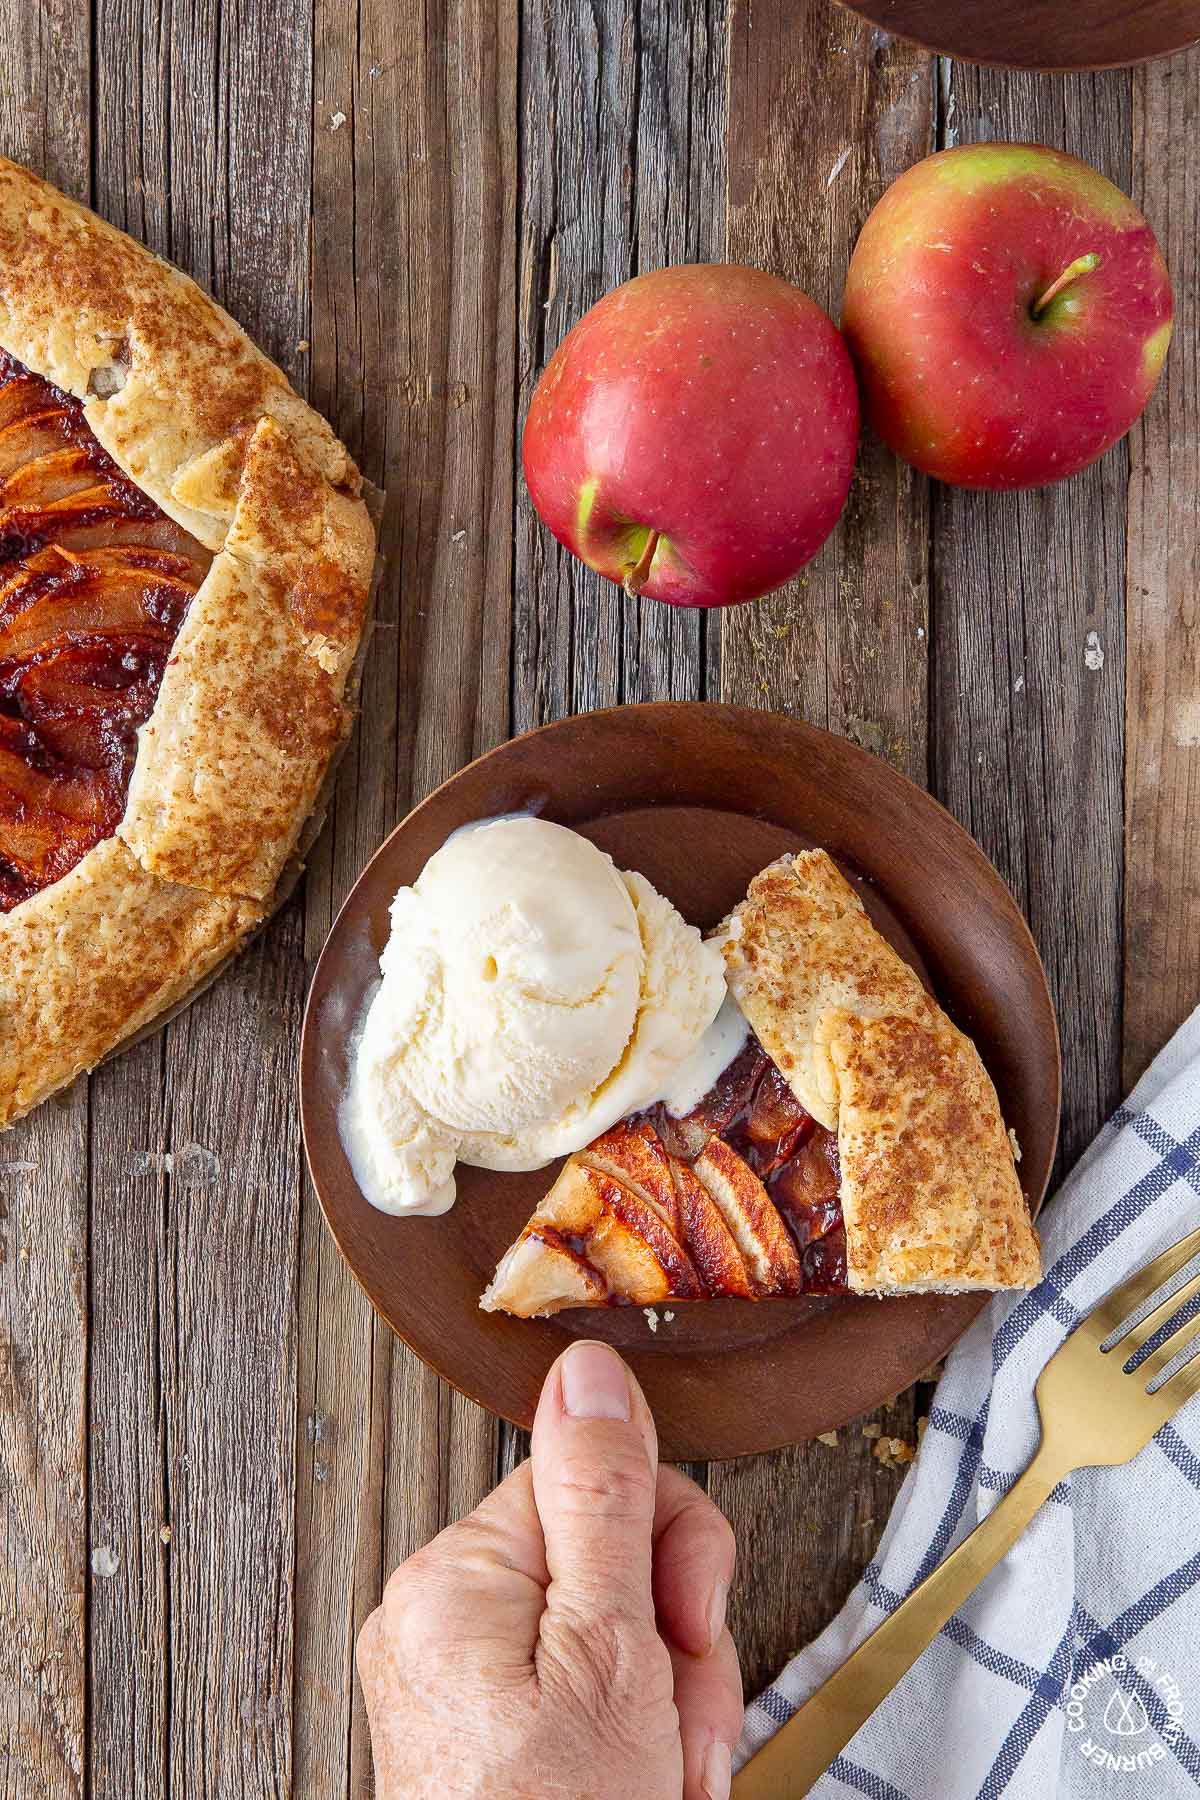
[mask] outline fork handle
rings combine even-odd
[[[1019,1480],[971,1534],[922,1582],[744,1767],[732,1785],[736,1800],[801,1800],[942,1628],[1016,1540],[1067,1469],[1043,1444]]]

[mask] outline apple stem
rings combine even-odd
[[[1033,305],[1032,312],[1035,318],[1039,316],[1045,308],[1063,289],[1080,275],[1092,272],[1099,267],[1102,259],[1099,254],[1094,252],[1082,255],[1071,262]]]
[[[641,554],[636,562],[627,569],[623,581],[624,592],[632,598],[640,593],[648,577],[657,548],[660,534],[656,528],[649,528]]]

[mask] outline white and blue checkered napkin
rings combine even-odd
[[[857,1794],[881,1800],[1193,1800],[1200,1788],[1200,1409],[1199,1398],[1174,1417],[1130,1465],[1079,1471],[1057,1488],[1023,1536],[813,1788],[817,1800]],[[1033,1390],[1037,1374],[1071,1328],[1106,1291],[1200,1222],[1200,1009],[1166,1047],[1041,1216],[1044,1279],[1030,1294],[995,1299],[949,1356],[917,1460],[902,1487],[877,1554],[840,1615],[749,1708],[738,1758],[750,1756],[997,1501],[1031,1459],[1039,1434]]]

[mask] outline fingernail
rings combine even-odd
[[[732,1775],[732,1759],[730,1747],[721,1741],[712,1741],[705,1751],[701,1767],[701,1787],[708,1800],[729,1800]]]
[[[561,1378],[564,1411],[573,1418],[629,1420],[631,1416],[629,1386],[623,1364],[614,1352],[600,1342],[586,1341],[574,1344],[567,1352],[562,1363]]]
[[[712,1590],[706,1614],[710,1651],[715,1647],[721,1636],[725,1626],[728,1590],[728,1583],[719,1579]]]

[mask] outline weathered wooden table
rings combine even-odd
[[[302,1168],[294,1080],[305,981],[341,897],[383,835],[430,786],[506,735],[574,710],[643,698],[715,696],[799,713],[852,736],[932,788],[982,841],[1026,907],[1060,1006],[1067,1080],[1062,1159],[1072,1161],[1130,1079],[1200,995],[1200,625],[1196,602],[1199,390],[1196,126],[1200,56],[1093,78],[1017,77],[934,61],[815,0],[434,0],[244,0],[3,2],[0,144],[172,257],[212,289],[330,416],[389,499],[381,618],[365,674],[363,717],[305,887],[233,972],[176,1023],[40,1112],[0,1144],[0,1793],[4,1799],[365,1795],[370,1751],[351,1666],[353,1636],[393,1564],[480,1498],[524,1446],[443,1387],[376,1325],[326,1234]],[[1083,155],[1138,198],[1158,230],[1177,284],[1180,325],[1161,389],[1130,440],[1068,485],[1009,499],[931,488],[868,440],[844,523],[804,579],[772,600],[721,617],[628,603],[561,553],[538,525],[515,471],[519,421],[547,353],[590,302],[631,273],[681,259],[735,258],[792,276],[834,313],[854,235],[887,181],[934,146],[983,137],[1037,138]],[[874,1546],[898,1482],[855,1427],[839,1439],[707,1471],[708,1488],[736,1525],[744,1569],[732,1616],[751,1688],[830,1617]],[[907,1394],[879,1416],[887,1434],[912,1439],[915,1400]]]

